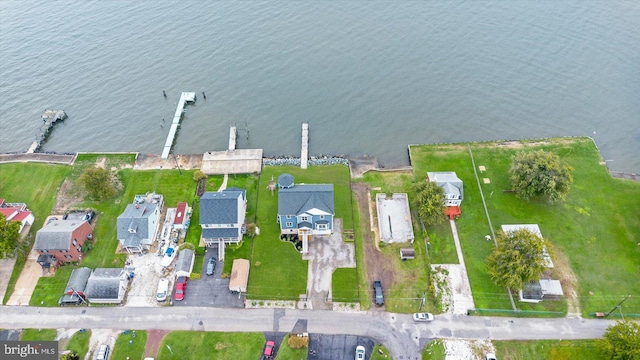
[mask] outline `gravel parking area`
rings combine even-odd
[[[160,264],[162,257],[154,253],[150,253],[142,255],[135,254],[129,255],[127,267],[134,268],[135,275],[131,282],[127,296],[127,300],[125,306],[158,306],[155,296],[160,278],[164,277],[161,264]],[[168,277],[172,280],[174,278]]]

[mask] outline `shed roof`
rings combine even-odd
[[[236,291],[239,289],[246,291],[248,281],[248,277],[250,266],[249,260],[245,259],[236,259],[233,261],[232,272],[230,278],[229,286],[229,290]]]
[[[81,293],[85,291],[89,277],[91,276],[91,269],[86,267],[82,267],[73,270],[68,281],[65,291],[65,293],[70,294],[74,291]]]
[[[189,277],[193,269],[194,251],[190,249],[184,249],[179,252],[178,258],[176,264],[176,274],[179,276],[185,276]],[[186,274],[179,274],[177,273],[182,272]]]
[[[315,208],[330,214],[334,214],[334,193],[333,184],[302,184],[278,190],[278,215],[299,215]]]
[[[85,294],[90,299],[119,299],[120,285],[121,280],[124,276],[124,269],[120,268],[96,268],[88,279]]]

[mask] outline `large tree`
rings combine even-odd
[[[552,152],[546,152],[542,150],[536,151],[521,151],[514,155],[512,165],[509,172],[512,188],[520,198],[527,200],[534,198],[542,198],[547,200],[552,203],[564,200],[570,189],[573,179],[571,173],[572,168]]]
[[[7,222],[5,216],[0,213],[0,259],[11,256],[14,252],[17,246],[18,246],[20,223],[16,221]]]
[[[434,182],[421,181],[412,185],[413,190],[416,194],[413,203],[414,207],[417,211],[419,216],[426,225],[435,225],[441,223],[445,220],[444,212],[445,208],[444,203],[445,199],[444,190]]]
[[[496,284],[500,286],[504,286],[512,290],[521,290],[526,283],[538,280],[546,268],[546,263],[544,253],[546,241],[532,232],[526,229],[518,229],[507,233],[500,231],[496,238],[497,245],[487,260],[487,271]]]
[[[94,167],[85,169],[79,179],[80,184],[85,188],[91,198],[95,200],[104,200],[113,197],[117,192],[115,185],[110,172],[105,169]]]
[[[598,342],[598,346],[602,353],[604,359],[635,360],[640,360],[640,323],[628,320],[619,321],[615,324],[608,327],[603,336]]]

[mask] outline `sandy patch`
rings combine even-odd
[[[445,355],[445,360],[461,360],[480,359],[484,359],[484,355],[489,352],[495,353],[495,350],[491,342],[487,340],[470,341],[466,340],[450,339],[444,339]]]
[[[577,278],[571,269],[569,261],[565,254],[558,247],[553,248],[555,254],[554,269],[558,274],[562,287],[567,299],[568,306],[567,317],[581,317],[581,309],[576,290],[577,284]]]
[[[154,253],[150,253],[143,255],[129,255],[127,268],[134,268],[135,275],[131,282],[127,297],[126,306],[141,306],[145,307],[154,306],[159,306],[155,298],[159,280],[163,276],[162,267],[160,264],[162,257]]]

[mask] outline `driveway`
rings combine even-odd
[[[375,343],[373,340],[367,337],[352,335],[336,335],[310,334],[310,339],[308,355],[307,359],[312,360],[323,360],[346,359],[351,359],[355,357],[355,350],[358,345],[364,346],[366,351],[366,359],[370,359]]]
[[[309,243],[309,254],[302,256],[303,260],[308,260],[307,291],[307,296],[312,305],[312,309],[331,309],[326,300],[331,297],[332,285],[332,277],[333,271],[337,268],[356,268],[355,255],[355,248],[354,243],[345,243],[342,238],[342,219],[334,219],[334,228],[333,233],[329,236],[315,236]]]
[[[22,271],[19,276],[12,294],[7,303],[7,305],[29,305],[30,299],[37,284],[39,279],[43,273],[42,267],[37,262],[38,253],[31,249]]]
[[[217,247],[211,247],[206,253],[200,279],[188,279],[187,288],[184,300],[180,301],[176,301],[172,299],[172,305],[177,306],[204,306],[226,308],[244,308],[244,297],[229,293],[229,278],[222,279],[221,276],[223,270],[224,262],[220,261],[217,262],[214,274],[210,276],[206,275],[206,267],[209,258],[213,256],[217,257]]]

